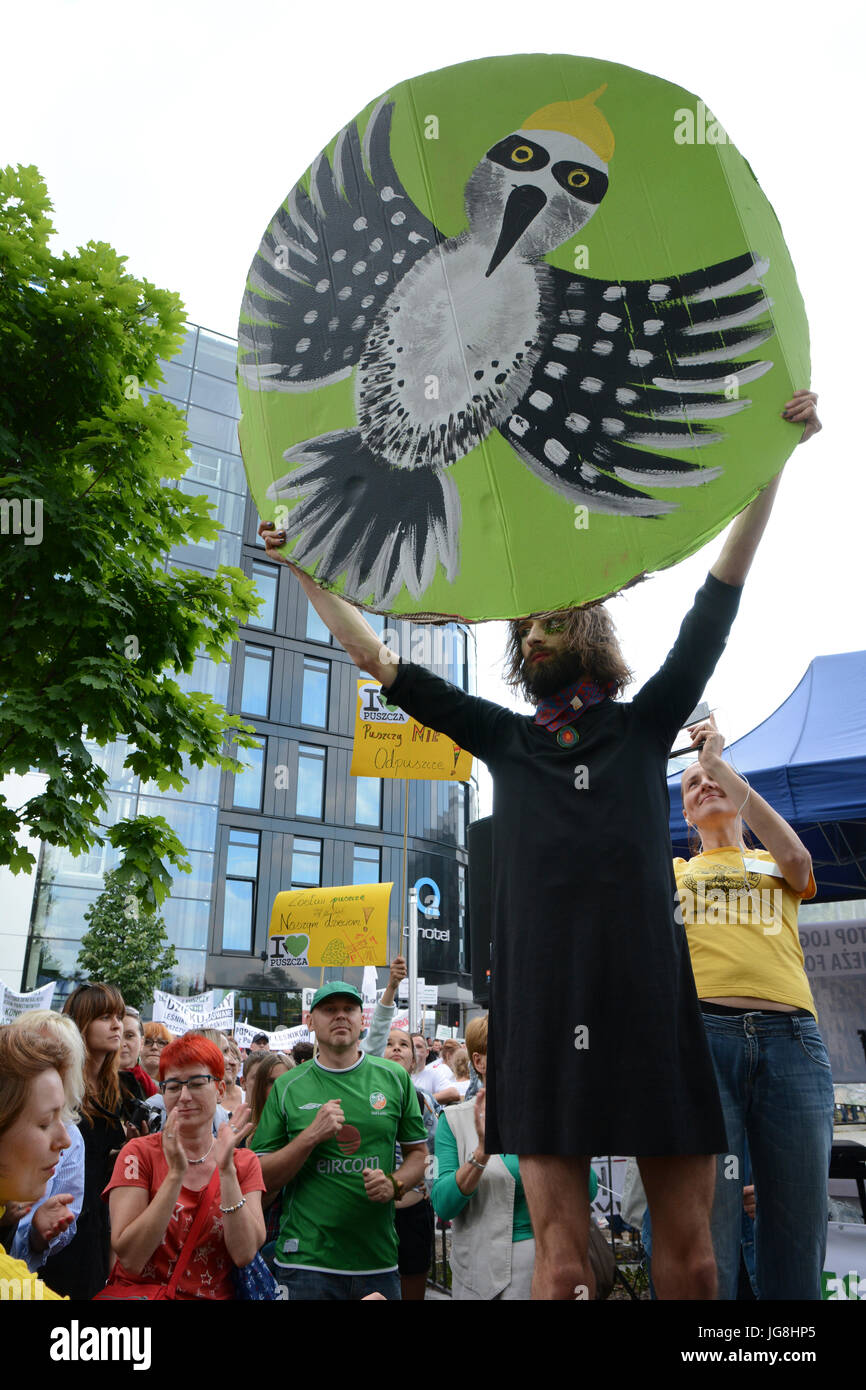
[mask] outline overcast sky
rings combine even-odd
[[[795,687],[814,655],[866,648],[866,481],[864,469],[859,273],[864,231],[862,84],[862,4],[674,3],[526,4],[524,0],[469,0],[296,3],[151,0],[145,5],[51,0],[4,13],[4,71],[0,94],[2,162],[38,165],[53,197],[59,248],[104,239],[129,258],[130,271],[181,294],[190,320],[234,336],[247,269],[266,225],[293,184],[340,127],[383,90],[420,72],[491,54],[543,51],[601,57],[642,69],[691,89],[704,99],[749,162],[781,222],[810,318],[814,385],[825,431],[792,457],[730,641],[707,692],[725,734],[737,738],[768,716]],[[720,537],[696,556],[613,601],[613,611],[638,687],[660,664],[697,587],[722,545]],[[507,701],[498,679],[502,625],[479,628],[480,693]]]

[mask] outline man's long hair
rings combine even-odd
[[[614,624],[606,608],[600,603],[583,607],[531,615],[544,621],[555,620],[563,622],[564,649],[574,652],[580,659],[583,678],[592,680],[601,686],[612,681],[615,685],[614,695],[620,694],[633,678],[620,649]],[[538,699],[525,681],[519,627],[526,619],[509,621],[503,674],[506,684],[519,692],[528,703],[535,704]]]

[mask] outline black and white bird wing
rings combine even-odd
[[[707,483],[724,471],[669,454],[714,444],[726,438],[702,422],[732,415],[752,404],[739,390],[772,368],[772,361],[737,360],[740,354],[751,353],[775,333],[767,312],[771,305],[759,281],[769,265],[750,254],[663,281],[598,282],[549,267],[547,333],[528,388],[516,409],[498,428],[526,464],[551,487],[601,513],[655,516],[675,509],[675,504],[652,498],[641,487],[670,488]]]
[[[368,329],[383,303],[415,262],[443,240],[433,223],[417,209],[401,182],[389,153],[393,102],[383,98],[373,111],[361,142],[354,122],[344,127],[337,140],[332,162],[321,154],[311,168],[309,194],[298,184],[270,223],[250,268],[239,324],[240,375],[252,389],[306,392],[348,376],[360,357]]]

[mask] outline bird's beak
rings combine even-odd
[[[513,188],[507,200],[498,241],[489,265],[484,278],[490,277],[532,221],[546,204],[547,199],[545,193],[535,185],[523,184]]]

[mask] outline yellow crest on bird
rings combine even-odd
[[[576,137],[596,153],[605,163],[609,162],[614,150],[614,135],[605,117],[595,105],[596,100],[604,93],[607,87],[606,82],[593,92],[578,100],[552,103],[536,111],[523,122],[521,129],[528,132],[539,130],[557,131]]]

